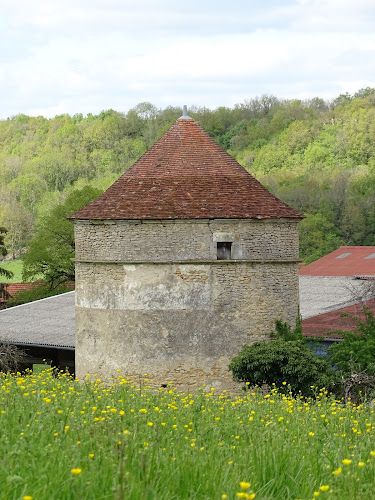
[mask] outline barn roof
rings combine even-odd
[[[6,290],[11,297],[15,294],[22,291],[29,291],[34,285],[34,283],[5,283]],[[0,293],[0,303],[8,302],[6,298],[5,298],[3,293]]]
[[[288,218],[301,219],[302,215],[275,197],[253,177],[206,133],[195,120],[185,116],[177,120],[158,142],[153,146],[123,175],[101,196],[71,216],[72,219],[115,220],[129,220],[202,219],[269,219]]]
[[[302,322],[303,335],[307,337],[326,337],[334,339],[339,339],[343,337],[338,333],[328,333],[334,330],[350,331],[354,332],[358,331],[358,323],[355,318],[356,316],[361,322],[366,320],[364,309],[375,311],[375,299],[357,303],[319,315],[304,319]]]
[[[61,347],[74,348],[75,344],[75,310],[74,306],[75,298],[75,292],[74,291],[39,300],[0,311],[0,341],[6,341],[15,344],[43,345],[50,347]]]
[[[375,276],[375,246],[343,246],[318,260],[300,269],[299,274],[307,276],[347,276],[370,277]]]

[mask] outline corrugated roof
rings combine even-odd
[[[375,310],[375,299],[374,299],[358,303],[323,314],[306,319],[302,321],[302,325],[303,335],[309,337],[326,337],[336,339],[342,338],[342,336],[336,333],[327,335],[328,332],[334,330],[352,331],[357,332],[357,322],[351,315],[357,316],[361,321],[365,320],[365,315],[362,308],[366,307],[373,311]],[[340,316],[344,313],[349,314],[349,316]]]
[[[75,347],[75,292],[73,291],[18,306],[0,311],[0,342],[5,341],[13,343],[36,344],[49,346],[70,347]]]
[[[318,260],[298,270],[300,275],[317,276],[375,276],[375,246],[343,246]]]
[[[152,220],[175,219],[200,219],[227,218],[231,219],[274,218],[290,218],[301,219],[302,215],[275,197],[226,152],[192,119],[180,118],[174,124],[155,145],[150,148],[142,157],[101,196],[73,215],[70,219],[121,220],[148,219]]]

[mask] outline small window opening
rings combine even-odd
[[[231,258],[231,252],[232,242],[217,242],[217,259],[220,260],[230,260]]]

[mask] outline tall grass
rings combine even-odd
[[[17,375],[2,375],[0,381],[0,498],[6,500],[32,499],[36,500],[95,499],[230,499],[239,498],[272,500],[279,499],[372,499],[375,480],[374,410],[368,406],[345,405],[332,399],[323,391],[318,392],[316,401],[294,398],[286,391],[284,395],[274,390],[267,396],[249,391],[238,397],[205,388],[197,394],[178,393],[171,387],[154,391],[147,387],[147,377],[139,388],[120,374],[109,386],[98,380],[74,381],[64,373],[55,377],[50,369],[39,374]]]

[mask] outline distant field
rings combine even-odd
[[[14,273],[14,274],[13,278],[9,279],[2,275],[0,277],[0,282],[5,283],[17,283],[22,281],[22,271],[23,265],[21,259],[17,259],[15,260],[9,261],[3,262],[5,261],[0,261],[0,267],[4,268],[5,269]]]

